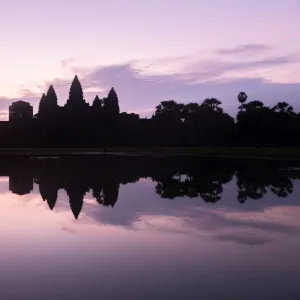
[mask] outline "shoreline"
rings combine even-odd
[[[108,149],[105,153],[102,148],[4,148],[0,149],[0,157],[51,157],[74,156],[112,155],[149,156],[189,156],[230,158],[253,159],[270,159],[274,160],[278,159],[283,160],[300,160],[300,147],[221,147],[145,147],[141,148],[137,147],[113,147]]]

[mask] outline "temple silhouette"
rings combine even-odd
[[[120,113],[119,102],[118,96],[114,88],[110,89],[107,96],[101,99],[97,95],[91,104],[84,99],[83,90],[77,74],[71,84],[68,98],[63,106],[58,106],[58,97],[52,84],[48,89],[47,92],[43,94],[40,100],[37,114],[33,114],[33,107],[28,103],[22,100],[12,103],[9,107],[9,121],[0,121],[0,147],[21,148],[47,148],[55,147],[59,148],[72,147],[99,147],[101,148],[121,144],[138,139],[133,133],[138,133],[137,126],[143,125],[148,120],[140,120],[139,115],[132,113]],[[141,131],[140,134],[145,135]]]
[[[20,120],[29,120],[33,118],[33,107],[27,102],[21,100],[19,101],[13,102],[11,106],[9,106],[9,121]]]
[[[69,93],[69,97],[63,107],[59,106],[57,96],[53,85],[50,86],[46,94],[44,93],[41,98],[39,105],[38,113],[33,116],[33,107],[28,103],[21,100],[13,103],[9,108],[9,121],[27,121],[33,118],[50,121],[57,120],[57,118],[70,119],[74,118],[75,119],[87,117],[100,117],[104,115],[111,117],[118,115],[120,111],[119,108],[118,97],[113,87],[109,92],[108,96],[102,99],[96,96],[91,107],[84,99],[82,87],[77,75],[76,75],[72,81]]]

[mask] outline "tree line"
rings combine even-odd
[[[120,112],[118,95],[112,87],[107,96],[102,99],[96,96],[91,106],[84,99],[82,87],[76,75],[70,87],[69,98],[63,107],[58,105],[56,92],[52,84],[40,100],[38,112],[31,121],[23,122],[3,122],[0,126],[0,146],[5,147],[97,147],[138,146],[142,147],[153,146],[300,146],[300,113],[295,112],[293,107],[288,102],[280,102],[273,106],[266,106],[261,100],[249,101],[246,92],[240,92],[237,96],[237,104],[238,112],[235,118],[224,112],[221,101],[215,98],[208,98],[201,102],[183,104],[172,100],[160,102],[156,107],[153,116],[149,118],[142,118],[137,114]]]

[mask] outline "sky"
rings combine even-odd
[[[263,100],[268,106],[284,100],[290,103],[300,112],[300,1],[296,0],[136,0],[42,0],[0,0],[0,120],[8,120],[8,106],[14,101],[22,99],[31,103],[36,114],[41,96],[52,83],[59,97],[59,104],[63,106],[67,99],[70,84],[74,76],[78,75],[83,87],[86,101],[91,103],[97,93],[100,97],[105,96],[110,88],[114,87],[119,97],[119,104],[122,111],[138,113],[142,116],[151,116],[157,104],[164,100],[174,100],[181,103],[194,102],[201,102],[208,97],[215,97],[222,101],[225,111],[234,115],[237,108],[237,94],[241,91],[245,91],[251,100]]]

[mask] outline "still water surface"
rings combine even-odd
[[[48,300],[61,299],[173,299],[300,299],[300,183],[300,171],[295,163],[281,163],[215,159],[119,157],[109,156],[96,158],[26,159],[0,160],[0,224],[1,252],[0,299]]]

